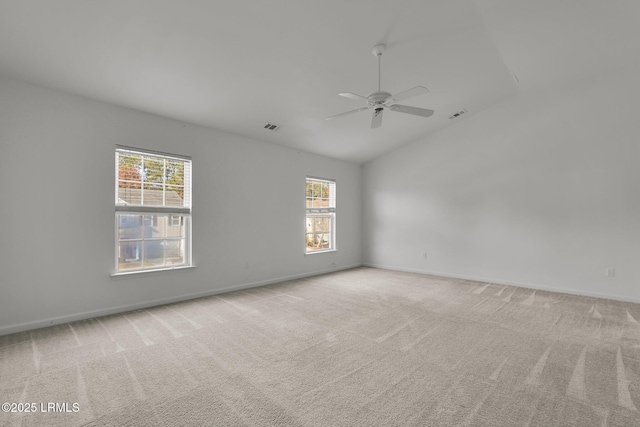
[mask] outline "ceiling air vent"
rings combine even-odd
[[[265,129],[273,131],[277,131],[281,129],[282,127],[282,126],[271,123],[267,123],[264,127]]]
[[[458,118],[467,112],[467,110],[464,110],[464,109],[460,111],[453,114],[448,118],[450,119],[454,119]]]

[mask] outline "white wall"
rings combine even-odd
[[[640,302],[640,103],[640,67],[631,66],[598,75],[584,76],[556,87],[540,87],[465,119],[438,133],[370,162],[363,167],[364,261],[366,265],[593,295]],[[615,268],[616,278],[604,277],[607,267]]]
[[[213,130],[0,78],[0,315],[0,334],[201,295],[361,265],[361,169],[358,165],[300,152],[285,147],[235,136]],[[116,144],[193,156],[193,251],[196,268],[180,272],[138,275],[121,279],[110,278],[114,268],[114,152]],[[304,196],[306,175],[330,178],[337,180],[338,232],[338,252],[304,256]]]

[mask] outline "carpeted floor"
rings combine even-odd
[[[0,413],[0,425],[7,426],[394,426],[640,426],[640,305],[497,285],[367,268],[361,268],[326,275],[0,337],[0,401],[35,405],[35,413]]]

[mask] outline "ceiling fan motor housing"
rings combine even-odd
[[[368,98],[368,103],[370,106],[383,105],[388,101],[392,101],[393,99],[391,94],[387,92],[379,91],[380,92],[375,92],[369,95],[368,94],[367,100]]]

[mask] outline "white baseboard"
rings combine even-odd
[[[468,280],[504,285],[561,293],[589,297],[599,298],[636,303],[640,303],[640,298],[626,296],[622,295],[593,292],[568,288],[561,288],[529,283],[506,281],[501,279],[473,276],[462,275],[409,268],[394,266],[384,265],[373,263],[363,263],[362,266],[389,270],[430,275],[448,278]]]
[[[360,267],[360,263],[351,265],[288,276],[274,278],[241,284],[218,289],[214,289],[196,293],[181,295],[169,298],[150,300],[132,304],[123,305],[50,318],[5,326],[0,327],[0,336],[20,332],[36,329],[49,326],[125,312],[188,300],[267,285],[286,281],[315,276],[332,272]]]

